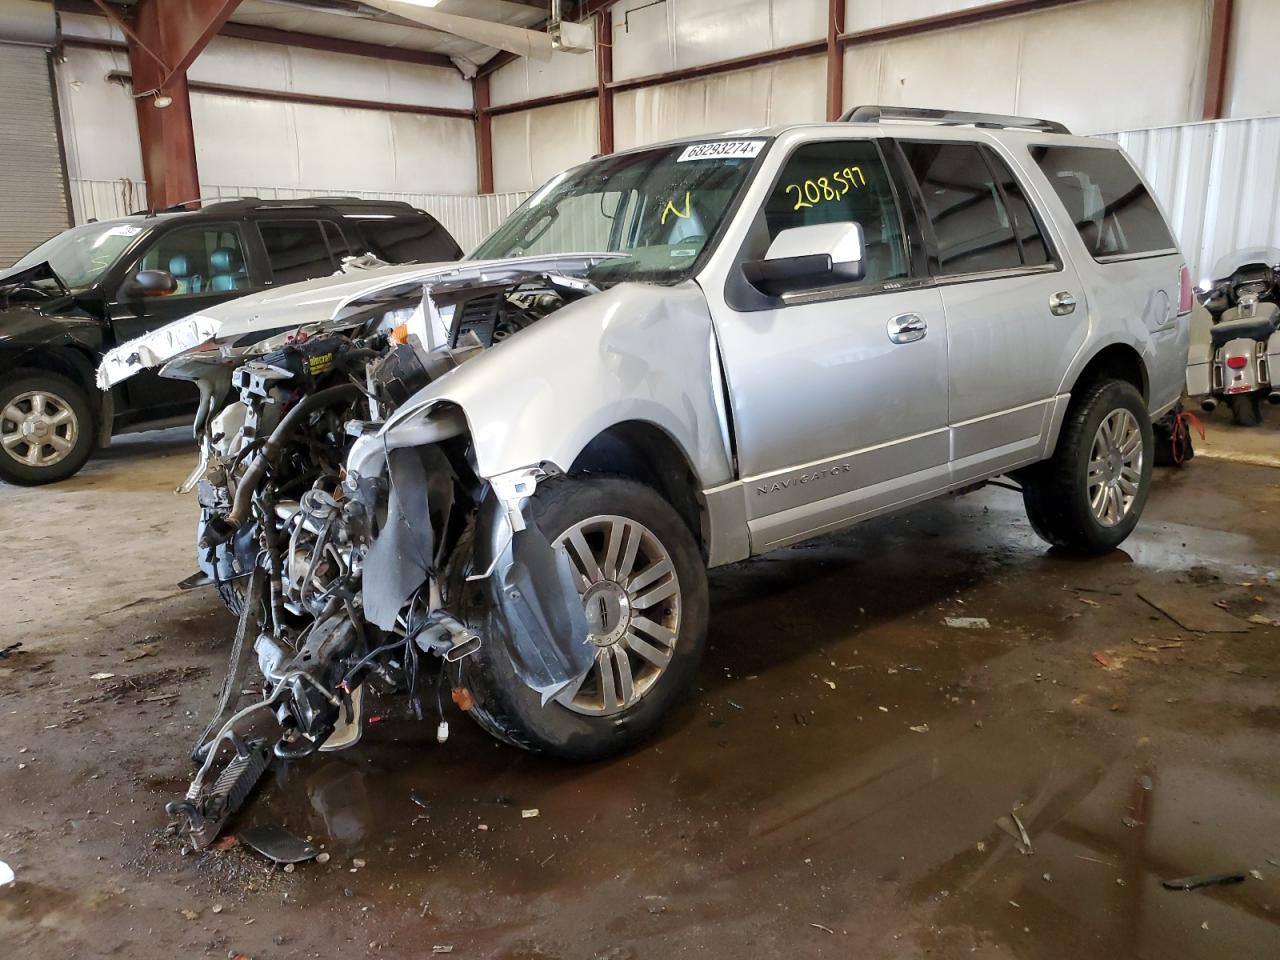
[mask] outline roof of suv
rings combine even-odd
[[[618,152],[629,152],[730,138],[776,137],[792,130],[818,128],[849,130],[849,125],[865,127],[893,134],[919,136],[922,131],[979,131],[988,135],[998,135],[1005,132],[1024,138],[1030,136],[1040,140],[1080,141],[1085,138],[1074,134],[1061,122],[1039,118],[923,108],[867,105],[851,108],[837,121],[782,124],[758,128],[747,128],[673,138],[659,143],[653,143]],[[1108,141],[1093,141],[1102,146],[1117,145]]]
[[[155,216],[168,215],[195,216],[210,214],[219,216],[238,215],[280,210],[312,210],[323,209],[342,216],[355,215],[375,211],[410,216],[422,215],[424,212],[403,201],[371,199],[348,196],[319,196],[315,197],[284,199],[267,199],[255,197],[244,197],[189,201],[201,205],[196,209],[191,209],[184,203],[152,211],[138,211],[130,216]]]

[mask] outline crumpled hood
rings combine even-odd
[[[25,284],[29,284],[48,279],[54,280],[58,285],[60,289],[58,294],[50,294],[50,296],[64,295],[69,292],[65,284],[46,260],[28,267],[17,269],[11,268],[5,271],[0,271],[0,304],[7,302],[11,294]]]
[[[580,273],[603,260],[620,256],[608,253],[568,254],[426,265],[420,264],[360,269],[249,295],[173,322],[106,352],[96,374],[98,386],[105,390],[144,369],[158,367],[180,355],[212,343],[230,341],[249,333],[287,329],[338,318],[361,300],[400,287],[421,283],[426,291],[436,284],[468,279],[499,278],[508,273],[539,272]]]

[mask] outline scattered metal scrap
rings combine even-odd
[[[1170,890],[1178,890],[1189,891],[1211,886],[1234,884],[1244,882],[1246,876],[1241,873],[1218,873],[1220,874],[1202,875],[1162,881],[1162,886]]]
[[[240,842],[276,863],[285,864],[295,864],[316,858],[320,851],[310,842],[291,833],[278,825],[263,824],[246,828],[239,833]]]

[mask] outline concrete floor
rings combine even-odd
[[[436,746],[434,722],[415,726],[392,704],[356,750],[281,767],[232,826],[279,822],[324,844],[333,859],[281,873],[239,847],[184,857],[164,832],[163,804],[186,787],[188,747],[213,705],[233,624],[210,592],[178,593],[172,584],[191,571],[192,503],[169,492],[193,463],[191,445],[173,431],[123,442],[55,489],[0,489],[0,646],[23,643],[0,662],[0,855],[19,879],[0,893],[0,957],[424,957],[438,944],[459,957],[545,958],[792,957],[1274,957],[1280,955],[1280,647],[1280,630],[1245,618],[1280,620],[1280,472],[1203,457],[1158,477],[1144,520],[1123,551],[1087,563],[1053,555],[1028,530],[1017,494],[994,488],[713,573],[711,642],[697,694],[654,743],[611,761],[582,767],[546,761],[494,744],[454,711],[452,739]],[[1226,613],[1239,633],[1191,633],[1138,596],[1180,598],[1196,616]],[[1188,893],[1162,889],[1162,878],[1239,870],[1246,881]],[[1028,856],[996,822],[1015,811],[1032,839]],[[948,629],[944,616],[988,617],[990,630]]]

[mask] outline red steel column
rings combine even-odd
[[[612,13],[608,8],[597,13],[596,30],[597,99],[599,115],[599,149],[601,154],[610,154],[615,150],[614,131],[614,93],[609,85],[613,80],[612,37]]]
[[[492,136],[490,101],[489,75],[477,75],[473,81],[473,95],[476,114],[475,127],[475,134],[478,170],[478,193],[487,194],[494,192]]]
[[[153,90],[173,101],[166,108],[155,107],[154,94],[136,97],[140,144],[150,207],[159,208],[199,198],[199,183],[186,70],[239,5],[239,0],[140,0],[133,9],[133,20],[126,32],[134,95]]]
[[[829,0],[828,19],[826,43],[827,111],[827,120],[832,121],[838,120],[843,111],[843,58],[844,54],[843,47],[839,41],[840,35],[844,32],[846,4],[845,0]]]
[[[1231,41],[1233,6],[1232,0],[1214,0],[1213,4],[1203,111],[1203,119],[1209,120],[1222,118],[1225,110],[1227,74]]]

